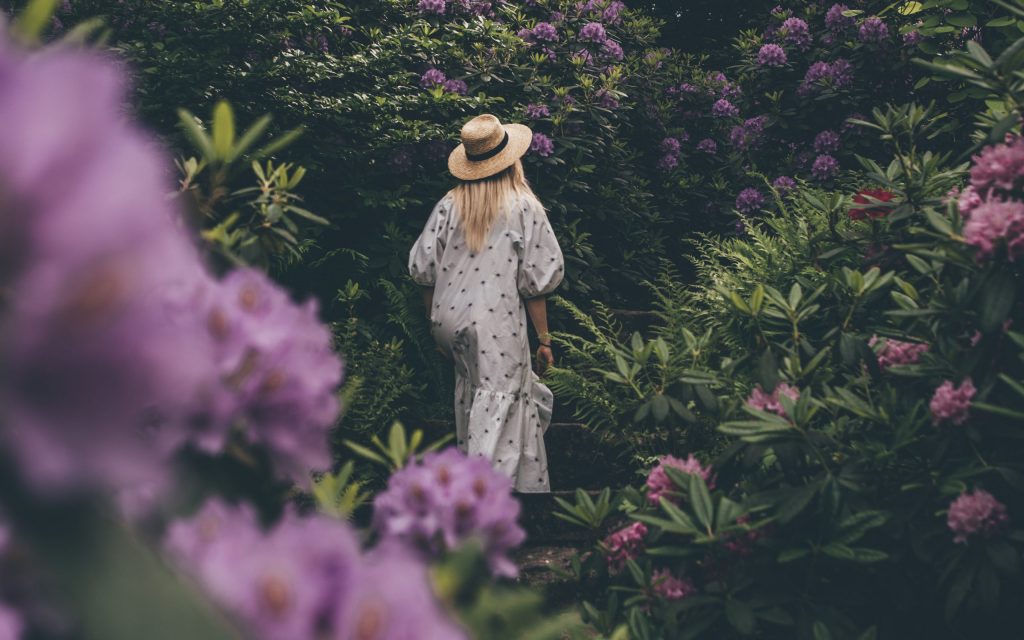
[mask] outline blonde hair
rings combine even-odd
[[[479,180],[461,181],[449,193],[454,199],[455,209],[458,213],[467,243],[472,251],[481,251],[493,224],[500,215],[507,215],[512,208],[515,197],[531,199],[540,207],[539,201],[526,180],[521,161],[517,159],[515,163],[501,172]]]

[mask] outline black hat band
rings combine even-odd
[[[509,135],[506,129],[503,140],[500,143],[490,150],[480,154],[466,154],[467,159],[473,161],[481,161],[489,159],[499,154],[507,145],[509,141]]]

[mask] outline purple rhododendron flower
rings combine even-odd
[[[1024,182],[1024,138],[1014,137],[1010,143],[989,146],[984,148],[981,153],[972,158],[973,164],[970,170],[970,176],[971,184],[981,193],[986,193],[993,188],[1009,192]]]
[[[625,3],[620,0],[614,0],[603,10],[602,17],[607,24],[616,25],[621,24],[622,20],[621,14],[626,8]]]
[[[421,13],[430,13],[440,15],[445,13],[446,8],[446,4],[445,0],[419,0],[417,7]]]
[[[419,84],[421,88],[432,88],[439,85],[442,85],[447,79],[444,73],[435,68],[431,68],[422,74]]]
[[[347,640],[404,640],[408,639],[453,640],[469,640],[467,633],[448,616],[434,595],[428,569],[404,549],[389,547],[374,549],[356,569],[354,579],[359,586],[350,592],[336,618],[336,627],[342,630],[335,637]],[[312,635],[306,638],[316,638],[324,636]]]
[[[779,176],[774,180],[772,184],[779,194],[780,195],[785,195],[796,188],[797,183],[793,178],[786,176]]]
[[[831,6],[826,13],[825,22],[826,27],[833,31],[841,31],[851,27],[855,24],[855,18],[852,16],[845,16],[843,13],[849,10],[848,6],[838,3]]]
[[[624,52],[620,44],[609,38],[604,41],[601,46],[602,53],[613,60],[620,61],[624,58]]]
[[[455,79],[448,79],[443,82],[444,89],[449,92],[461,95],[465,95],[468,91],[468,86],[463,80]]]
[[[669,154],[679,154],[681,150],[681,144],[679,139],[671,137],[666,137],[661,142],[660,147],[663,152]]]
[[[217,382],[197,318],[168,313],[168,307],[203,284],[207,275],[166,194],[174,188],[167,179],[169,165],[150,138],[124,120],[125,93],[122,73],[107,57],[65,47],[25,53],[0,39],[0,118],[9,125],[0,139],[0,269],[5,302],[0,318],[4,328],[0,341],[0,440],[35,489],[115,487],[164,479],[169,451],[162,442],[181,443],[199,393]]]
[[[1014,261],[1024,253],[1024,203],[1017,201],[1004,201],[993,198],[977,206],[972,210],[964,228],[964,236],[965,242],[977,248],[977,259],[986,260],[992,257],[1001,243],[1006,243],[1008,260]]]
[[[883,372],[892,366],[915,364],[920,360],[920,356],[929,350],[929,344],[902,341],[891,338],[881,339],[875,334],[869,341],[868,345],[873,348],[881,342],[881,347],[875,350],[879,369]]]
[[[587,65],[593,65],[594,61],[593,57],[591,53],[585,49],[582,49],[577,51],[573,56],[580,59]]]
[[[290,511],[268,532],[261,531],[248,509],[220,506],[205,508],[193,520],[172,524],[167,552],[185,571],[192,575],[211,598],[249,631],[248,637],[270,640],[341,636],[347,622],[345,606],[367,588],[361,575],[358,544],[354,535],[345,523],[323,517],[300,518]],[[418,566],[409,562],[406,571]],[[174,544],[185,540],[184,547]]]
[[[634,560],[644,551],[644,539],[648,531],[645,525],[638,521],[609,535],[603,543],[607,550],[607,560],[610,571],[617,574],[624,568],[627,560]]]
[[[832,130],[822,130],[815,138],[813,146],[816,153],[830,153],[838,151],[840,146],[840,137],[838,133]]]
[[[557,29],[549,23],[545,22],[540,22],[534,26],[531,35],[533,40],[539,42],[556,42],[558,39]]]
[[[685,461],[670,455],[661,456],[658,463],[650,472],[646,481],[648,501],[658,505],[661,496],[671,500],[678,489],[665,470],[668,466],[688,474],[696,474],[702,476],[709,488],[714,489],[714,480],[711,476],[711,467],[703,467],[698,460],[691,453]],[[684,486],[683,491],[687,491]]]
[[[716,117],[734,117],[739,115],[739,109],[726,99],[722,98],[715,102],[712,107],[712,115]]]
[[[806,50],[811,45],[811,38],[808,26],[804,20],[794,17],[790,17],[785,20],[781,26],[780,32],[783,36],[784,41],[802,50]]]
[[[598,22],[590,22],[583,26],[579,33],[580,40],[598,43],[603,43],[607,38],[606,30],[602,24]]]
[[[595,93],[595,95],[598,99],[598,103],[602,108],[613,110],[619,108],[619,102],[610,91],[602,88]]]
[[[903,44],[906,46],[913,46],[918,44],[924,40],[924,36],[918,30],[914,30],[908,32],[903,35]]]
[[[697,149],[703,152],[713,155],[717,153],[717,144],[714,140],[709,138],[705,138],[698,142],[696,146]]]
[[[977,488],[972,492],[964,492],[950,504],[947,516],[947,526],[954,534],[954,542],[960,544],[966,544],[969,538],[976,536],[986,537],[999,530],[1008,522],[1006,507],[991,494],[983,489]]]
[[[749,187],[742,190],[738,195],[735,202],[735,207],[740,211],[744,213],[751,213],[759,210],[764,207],[765,199],[762,193],[757,189],[753,187]]]
[[[24,621],[18,611],[0,602],[0,640],[17,640],[23,637],[24,630],[25,626]]]
[[[554,145],[552,140],[544,134],[539,132],[534,132],[530,148],[530,151],[533,152],[542,157],[548,157],[552,155],[554,151]]]
[[[652,585],[654,593],[669,601],[676,601],[684,599],[697,593],[697,589],[692,580],[688,578],[679,578],[674,575],[667,569],[659,569],[652,572]]]
[[[953,382],[948,380],[938,387],[934,393],[929,405],[932,417],[933,424],[951,423],[955,425],[961,425],[967,420],[972,399],[977,391],[970,377],[962,381],[960,386],[956,387]]]
[[[527,117],[533,119],[538,119],[548,117],[551,115],[548,106],[541,104],[531,104],[533,103],[527,105],[525,112]]]
[[[657,166],[661,171],[669,172],[678,167],[679,163],[678,156],[670,154],[665,154],[658,160]]]
[[[838,88],[842,88],[850,85],[853,80],[853,64],[844,58],[839,58],[829,65],[829,72],[830,78],[834,86]]]
[[[787,64],[787,57],[784,49],[777,44],[771,43],[762,46],[759,51],[757,57],[758,64],[765,66],[781,66]]]
[[[747,399],[746,404],[751,407],[763,411],[774,413],[785,418],[787,414],[784,407],[780,401],[780,397],[784,396],[789,398],[795,402],[799,399],[799,389],[781,382],[776,385],[771,394],[766,393],[758,384]]]
[[[428,558],[457,547],[473,536],[481,541],[492,570],[496,575],[515,576],[518,570],[507,554],[525,539],[525,533],[517,524],[520,505],[511,495],[511,479],[492,468],[488,460],[481,457],[467,457],[453,447],[438,453],[428,453],[420,463],[411,463],[391,476],[386,490],[378,495],[374,502],[373,526],[385,543],[397,543]]]
[[[388,160],[388,164],[400,173],[408,172],[413,167],[413,159],[411,153],[406,149],[401,149],[394,152]]]
[[[839,169],[839,164],[835,157],[828,154],[820,154],[815,159],[812,166],[811,171],[813,177],[820,181],[826,181],[836,176]]]
[[[811,84],[830,77],[831,73],[831,68],[828,62],[819,61],[814,63],[810,66],[805,74],[804,80],[804,84]]]
[[[883,42],[888,38],[889,34],[888,26],[882,19],[876,16],[872,16],[864,20],[861,24],[858,31],[858,37],[861,42],[871,44],[878,44]]]

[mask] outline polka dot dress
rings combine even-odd
[[[497,218],[480,252],[469,249],[450,195],[436,204],[420,237],[410,251],[409,272],[417,284],[435,287],[430,330],[438,344],[451,355],[455,366],[455,406],[457,446],[465,453],[489,457],[495,467],[513,478],[517,492],[550,492],[543,435],[550,422],[554,396],[533,371],[527,332],[527,316],[523,299],[549,294],[560,284],[564,273],[564,258],[543,208],[533,198],[515,198],[507,216]]]

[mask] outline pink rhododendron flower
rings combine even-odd
[[[965,544],[972,536],[986,536],[1000,529],[1008,520],[1006,507],[985,490],[977,488],[972,492],[964,492],[950,504],[947,517],[947,525],[954,534],[954,543]]]
[[[714,488],[714,481],[711,475],[712,470],[710,466],[706,468],[701,466],[700,462],[691,453],[685,461],[670,455],[666,455],[659,458],[659,462],[650,472],[646,482],[648,489],[648,498],[652,503],[657,504],[662,496],[673,498],[670,494],[679,490],[664,469],[668,467],[677,469],[685,473],[700,475],[705,481],[709,488]]]
[[[970,174],[971,184],[982,193],[986,193],[989,189],[999,189],[1005,191],[1011,191],[1024,180],[1024,138],[1016,137],[1007,143],[985,147],[980,154],[974,156]]]
[[[627,560],[631,559],[635,560],[644,550],[644,538],[648,532],[646,526],[641,522],[635,522],[611,534],[604,540],[604,545],[607,549],[607,559],[610,571],[617,573],[623,569]]]
[[[1003,201],[990,198],[973,209],[964,227],[963,233],[965,242],[977,248],[977,259],[984,260],[991,258],[1001,243],[1005,243],[1009,261],[1015,261],[1024,251],[1024,203],[1017,201]]]
[[[760,410],[774,413],[784,417],[787,415],[784,408],[779,400],[780,396],[785,396],[795,401],[799,399],[799,389],[784,383],[779,382],[770,395],[764,391],[759,384],[757,385],[747,400],[747,405]]]
[[[876,350],[878,366],[883,372],[892,366],[914,364],[919,361],[921,355],[929,350],[929,344],[902,341],[890,338],[881,339],[875,334],[867,343],[873,348],[881,342],[881,348]]]
[[[654,593],[670,601],[676,601],[684,599],[696,593],[697,589],[693,582],[688,578],[680,578],[675,576],[667,569],[660,569],[654,571],[652,575],[652,585]]]
[[[929,405],[934,424],[949,423],[962,426],[969,416],[969,409],[973,398],[977,391],[970,378],[965,378],[959,387],[954,386],[953,382],[948,380],[938,387],[934,393]]]

